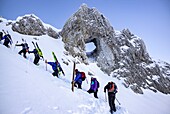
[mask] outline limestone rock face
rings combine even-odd
[[[103,14],[102,14],[94,8],[88,8],[86,4],[83,4],[76,13],[75,13],[68,19],[63,28],[61,32],[62,39],[65,44],[65,48],[72,56],[77,57],[84,63],[88,64],[88,58],[93,58],[97,63],[100,68],[106,73],[110,75],[119,79],[124,80],[124,85],[131,88],[135,93],[143,94],[142,88],[145,89],[149,89],[155,92],[159,91],[166,94],[170,94],[170,66],[167,62],[162,65],[152,60],[147,52],[146,47],[142,39],[131,33],[128,28],[121,31],[117,31],[113,29],[113,28]],[[85,43],[93,42],[96,47],[90,54],[86,52]]]
[[[57,31],[54,30],[50,27],[45,26],[43,22],[36,16],[33,14],[29,15],[26,15],[22,17],[18,17],[16,21],[16,23],[15,21],[12,25],[12,30],[18,32],[22,34],[29,35],[39,36],[47,34],[48,35],[54,38],[58,38],[59,36],[57,32]]]
[[[84,63],[87,63],[87,57],[85,51],[85,44],[93,41],[96,46],[96,48],[92,54],[93,56],[94,54],[95,59],[100,62],[101,61],[105,62],[105,64],[108,64],[108,69],[110,66],[110,62],[107,62],[112,59],[114,59],[114,55],[111,50],[109,46],[109,45],[113,44],[109,41],[108,40],[112,38],[113,38],[114,32],[113,28],[105,17],[94,8],[91,9],[86,6],[88,5],[83,4],[80,8],[75,14],[70,17],[64,26],[61,32],[61,35],[65,44],[65,48],[74,56],[78,56]],[[100,58],[100,56],[104,57],[106,56],[103,56],[105,52],[104,53],[103,49],[108,48],[108,54],[110,54],[112,58],[104,58],[106,59]]]

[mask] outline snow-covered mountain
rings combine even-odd
[[[0,31],[4,30],[9,32],[13,40],[13,44],[10,49],[2,45],[3,40],[0,45],[0,74],[1,78],[0,85],[0,113],[3,114],[102,114],[109,114],[109,107],[107,102],[105,102],[105,95],[103,91],[104,87],[108,82],[112,80],[117,84],[118,88],[117,99],[120,101],[121,105],[120,105],[115,101],[118,111],[114,114],[169,114],[170,112],[169,105],[170,107],[170,95],[166,95],[159,92],[155,93],[149,90],[142,89],[145,93],[142,95],[136,94],[129,88],[125,88],[121,81],[116,78],[110,77],[106,74],[100,70],[96,63],[89,63],[89,65],[86,65],[77,60],[79,64],[76,65],[76,68],[86,73],[88,81],[89,82],[91,77],[88,73],[89,72],[93,73],[95,77],[99,80],[100,84],[99,92],[98,93],[99,99],[95,99],[92,94],[89,94],[86,92],[89,88],[89,84],[90,83],[83,82],[82,90],[77,89],[76,88],[74,94],[71,90],[71,86],[72,70],[73,65],[72,61],[75,59],[65,51],[64,44],[62,41],[61,37],[58,39],[54,39],[47,35],[37,36],[29,35],[25,35],[15,32],[11,29],[12,25],[5,19],[1,19],[3,22],[0,23]],[[30,54],[27,54],[28,59],[25,59],[17,53],[22,48],[14,46],[17,41],[20,43],[23,37],[27,42],[29,44],[30,50],[34,49],[31,41],[38,42],[40,47],[43,52],[44,57],[49,61],[53,61],[53,58],[51,52],[54,51],[65,73],[65,76],[61,76],[58,78],[52,76],[52,69],[49,65],[46,72],[46,65],[42,59],[39,66],[33,64],[34,55]]]

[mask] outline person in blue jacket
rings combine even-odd
[[[51,74],[54,76],[57,76],[57,78],[60,71],[61,71],[65,77],[65,75],[63,69],[61,67],[60,63],[58,61],[54,62],[47,62],[47,60],[45,60],[45,64],[46,63],[52,66],[52,69],[55,71]]]
[[[90,93],[88,94],[93,93],[94,93],[94,97],[97,98],[98,98],[97,94],[99,86],[99,83],[96,78],[91,77],[90,89],[86,92]]]
[[[78,89],[82,89],[81,84],[82,86],[82,80],[83,82],[82,77],[82,72],[78,71],[78,69],[75,69],[76,76],[74,80],[74,85],[76,88],[78,84]]]

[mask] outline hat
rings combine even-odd
[[[75,72],[78,72],[78,69],[75,69]]]

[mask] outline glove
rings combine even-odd
[[[116,92],[118,91],[114,91],[114,94],[118,93]]]

